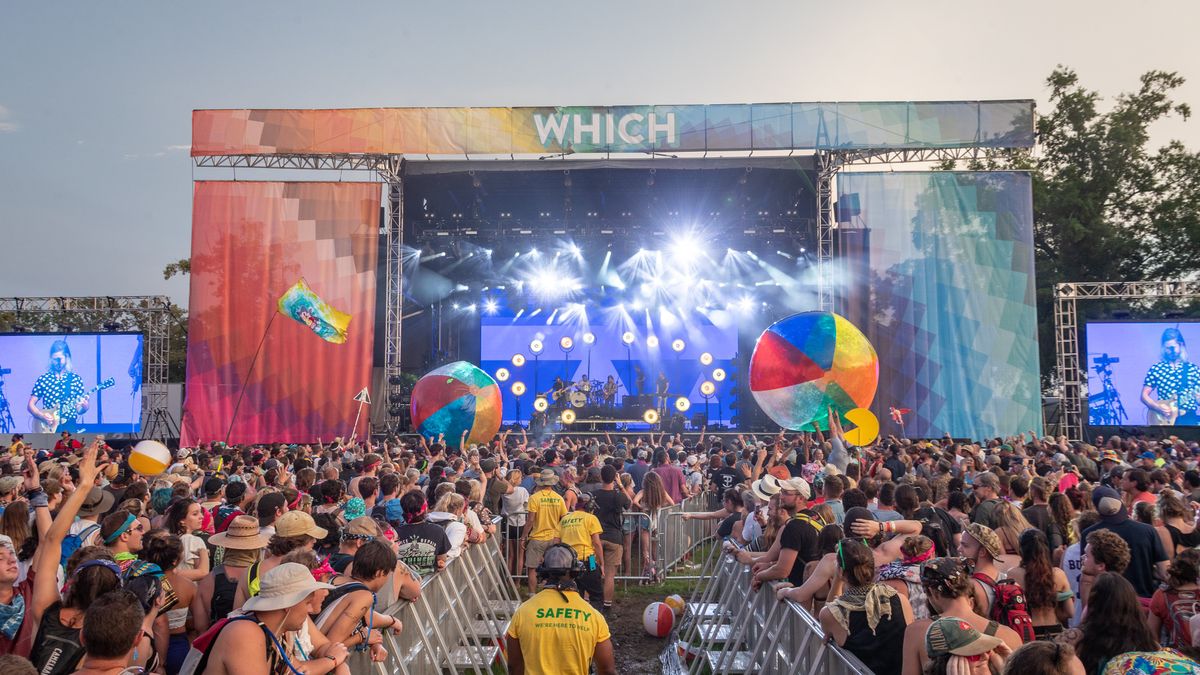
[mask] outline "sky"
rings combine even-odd
[[[1173,70],[1190,79],[1176,94],[1200,113],[1200,50],[1194,45],[1200,2],[1051,2],[861,2],[657,0],[437,2],[213,2],[199,3],[109,2],[12,2],[0,12],[0,296],[165,294],[186,305],[187,281],[161,279],[164,265],[189,255],[191,206],[190,113],[195,108],[582,105],[859,100],[935,100],[1033,98],[1046,107],[1045,79],[1058,63],[1075,68],[1084,84],[1109,98],[1136,87],[1140,75],[1150,69]],[[1170,120],[1153,128],[1156,145],[1177,138],[1200,150],[1200,121]]]

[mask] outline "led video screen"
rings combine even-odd
[[[141,334],[114,333],[26,334],[0,334],[0,433],[54,433],[66,430],[76,433],[139,433],[141,425],[142,407],[143,338]]]
[[[629,412],[628,404],[635,404],[639,417],[643,407],[657,407],[666,412],[684,414],[689,420],[698,413],[705,414],[709,424],[728,423],[734,398],[733,383],[728,376],[735,363],[738,347],[737,325],[716,325],[698,312],[687,321],[660,327],[652,334],[644,326],[594,325],[584,328],[547,322],[542,316],[516,318],[503,316],[481,317],[481,367],[494,378],[502,367],[509,376],[499,383],[503,397],[503,416],[505,423],[530,421],[538,395],[562,402],[550,408],[551,415],[574,405],[604,417],[619,418]],[[559,343],[563,337],[571,338],[571,348],[565,351]],[[530,349],[535,340],[542,344],[539,355]],[[521,395],[514,395],[513,384],[522,383]]]
[[[1081,365],[1087,369],[1088,419],[1091,426],[1200,426],[1200,417],[1197,413],[1197,400],[1200,395],[1200,367],[1190,358],[1189,345],[1200,347],[1200,322],[1149,321],[1145,322],[1090,322],[1085,327],[1085,361]]]

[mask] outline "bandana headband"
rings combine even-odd
[[[905,565],[917,564],[922,563],[931,559],[934,557],[936,547],[932,546],[924,552],[911,557],[902,558]]]
[[[107,546],[115,542],[118,538],[126,532],[137,519],[133,514],[128,514],[126,520],[120,527],[103,540]]]

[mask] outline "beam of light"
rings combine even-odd
[[[546,320],[546,325],[548,326],[552,324],[559,313],[559,309],[556,307]]]
[[[496,300],[492,298],[489,298],[484,301],[484,312],[489,315],[493,315],[497,314],[498,310],[498,304]]]
[[[522,316],[525,312],[525,308],[523,308],[518,311],[514,317],[514,322]]]
[[[531,318],[541,313],[542,309],[542,308],[539,307],[532,311],[529,316]]]

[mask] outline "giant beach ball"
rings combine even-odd
[[[427,437],[443,435],[447,444],[455,448],[459,445],[464,431],[468,432],[466,443],[487,443],[498,432],[501,422],[502,402],[500,389],[496,381],[481,369],[465,361],[458,361],[435,369],[418,380],[412,392],[411,412],[412,422],[420,434]]]
[[[142,440],[135,445],[129,458],[129,465],[135,472],[147,476],[156,476],[163,473],[170,466],[171,456],[167,447],[158,441],[150,440]]]
[[[646,607],[643,614],[643,626],[648,634],[657,638],[663,638],[669,635],[673,626],[675,615],[670,606],[662,602],[653,602]]]
[[[854,408],[868,408],[874,397],[878,382],[878,360],[876,352],[863,333],[846,319],[831,312],[812,311],[796,314],[774,323],[759,337],[751,359],[749,383],[753,397],[763,411],[779,426],[794,431],[828,428],[828,410],[831,406],[841,417]]]

